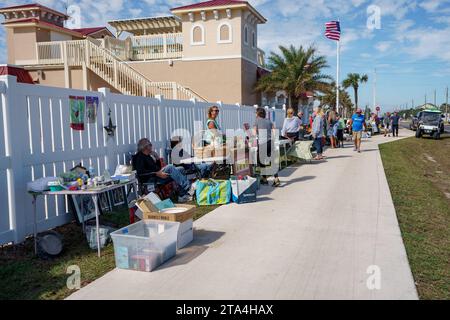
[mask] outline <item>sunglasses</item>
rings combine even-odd
[[[219,113],[221,111],[217,110],[212,110],[212,112]]]

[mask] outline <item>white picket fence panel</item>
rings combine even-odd
[[[195,129],[195,122],[199,120],[201,127],[206,122],[208,108],[213,104],[193,101],[167,100],[162,97],[150,98],[114,94],[103,88],[96,92],[23,84],[17,82],[15,77],[1,75],[0,80],[0,172],[0,200],[0,245],[7,243],[20,243],[33,232],[32,200],[26,189],[26,183],[43,177],[56,176],[80,163],[86,167],[93,166],[98,173],[102,173],[106,170],[113,172],[117,165],[126,163],[129,154],[135,152],[137,142],[144,137],[149,138],[160,155],[164,156],[170,137],[177,135],[179,128],[193,136]],[[64,197],[49,196],[38,198],[38,232],[44,231],[70,222],[73,218],[68,212]],[[85,123],[85,131],[75,131],[70,128],[70,117],[69,96],[90,97],[99,97],[99,104],[97,123],[93,124]],[[219,120],[223,129],[241,129],[245,122],[252,124],[255,117],[255,108],[236,105],[228,105],[218,103],[221,112]],[[117,129],[114,137],[108,137],[104,129],[109,120],[108,111]],[[284,118],[284,110],[269,111],[276,114],[275,121],[278,128],[282,125]]]

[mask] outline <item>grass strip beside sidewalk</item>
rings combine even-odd
[[[403,238],[411,267],[421,299],[450,299],[450,158],[450,137],[445,135],[441,141],[411,138],[381,145],[380,148],[385,170],[397,213]]]

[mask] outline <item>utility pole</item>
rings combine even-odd
[[[446,92],[446,114],[447,122],[449,122],[448,111],[448,105],[449,101],[448,103],[449,95],[449,89],[447,85]]]
[[[437,99],[436,88],[434,91],[434,104],[437,108]]]
[[[375,67],[374,71],[374,75],[373,88],[373,110],[376,110],[377,105],[376,104],[376,93],[377,77],[377,70]]]

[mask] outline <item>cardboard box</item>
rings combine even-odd
[[[176,204],[174,208],[182,208],[187,209],[186,211],[177,213],[164,213],[159,211],[153,206],[151,202],[144,200],[138,200],[137,204],[138,208],[142,211],[143,219],[154,220],[160,220],[165,221],[178,222],[182,223],[193,218],[194,213],[196,206],[194,205],[180,204]]]

